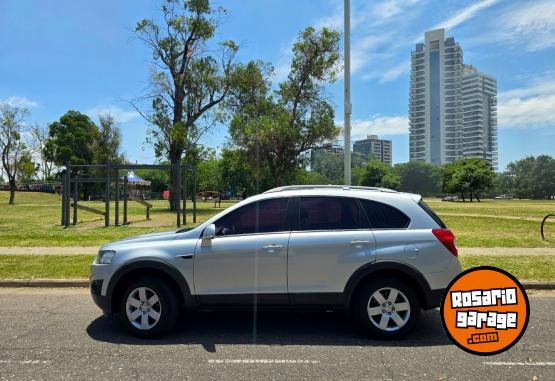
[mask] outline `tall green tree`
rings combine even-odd
[[[393,169],[388,165],[377,160],[370,160],[362,172],[357,176],[360,176],[359,185],[388,188],[393,189],[398,189],[400,185],[400,179],[398,175],[394,173]]]
[[[22,139],[22,134],[24,131],[24,120],[28,113],[27,109],[7,104],[0,104],[0,151],[3,169],[8,181],[10,194],[9,203],[12,206],[15,202],[16,178],[21,172],[21,166],[26,162],[23,160],[26,156],[26,147]]]
[[[114,117],[108,113],[98,115],[99,127],[99,132],[93,145],[94,157],[95,157],[94,161],[99,164],[116,163],[123,163],[124,159],[121,153],[121,134],[120,130],[116,125]]]
[[[49,137],[45,147],[51,152],[53,162],[59,166],[65,165],[68,161],[72,164],[92,164],[95,158],[94,149],[95,142],[99,139],[99,132],[98,128],[87,115],[71,110],[65,114],[57,121],[49,125]]]
[[[399,190],[406,192],[415,193],[427,196],[436,195],[441,191],[439,185],[441,181],[441,169],[433,164],[417,161],[410,161],[406,163],[396,164],[394,167],[394,172],[400,177],[400,183]]]
[[[507,173],[514,179],[514,187],[515,193],[518,198],[531,198],[538,199],[549,198],[555,194],[555,159],[547,155],[541,155],[537,157],[530,156],[520,160],[508,164],[507,169]]]
[[[492,187],[495,179],[495,174],[490,163],[482,159],[476,158],[465,158],[456,162],[447,164],[442,169],[442,188],[443,192],[460,194],[464,202],[465,200],[465,194],[468,194],[472,203],[474,197],[479,201],[479,193],[483,192]]]
[[[233,144],[247,152],[253,168],[257,168],[268,173],[271,186],[283,185],[294,180],[297,173],[307,161],[307,153],[311,148],[320,147],[336,138],[339,132],[334,122],[334,110],[324,94],[324,85],[336,81],[340,57],[339,50],[339,33],[325,28],[318,31],[308,26],[299,36],[293,47],[293,55],[290,72],[286,80],[280,84],[275,92],[270,93],[267,82],[251,81],[244,86],[246,94],[255,94],[256,101],[238,105],[230,126],[230,133]],[[251,76],[255,78],[264,78],[264,74]]]
[[[188,154],[203,133],[217,122],[223,121],[225,116],[221,107],[229,93],[234,66],[233,62],[238,47],[233,41],[225,40],[219,43],[219,50],[216,54],[214,46],[209,44],[215,35],[221,19],[227,12],[222,8],[212,8],[208,0],[164,0],[161,10],[160,23],[151,18],[138,21],[135,28],[135,36],[146,44],[152,51],[155,67],[151,80],[150,91],[134,103],[143,116],[152,126],[149,139],[154,145],[157,157],[166,158],[174,165],[179,164],[184,153]],[[172,169],[171,184],[171,209],[175,208],[177,179],[176,174]],[[141,101],[150,101],[150,107],[145,109],[140,105]]]

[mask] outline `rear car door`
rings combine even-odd
[[[212,304],[250,304],[255,302],[266,303],[287,303],[287,250],[290,231],[287,210],[289,198],[276,198],[251,203],[233,211],[216,221],[216,237],[210,240],[199,239],[194,258],[194,277],[195,291],[201,303]]]
[[[317,303],[316,293],[342,293],[350,276],[355,270],[364,264],[373,261],[373,252],[375,245],[373,234],[368,227],[368,222],[357,199],[346,197],[307,196],[296,199],[298,214],[297,226],[291,233],[289,244],[288,265],[288,290],[296,303]]]

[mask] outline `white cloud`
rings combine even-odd
[[[101,114],[111,114],[114,118],[115,122],[120,123],[125,123],[140,117],[140,115],[137,111],[133,110],[124,110],[118,106],[110,105],[108,106],[97,106],[93,108],[86,111],[86,114],[93,119],[97,118]]]
[[[535,1],[526,3],[520,7],[512,9],[504,14],[498,23],[499,32],[497,37],[503,38],[523,46],[529,51],[536,51],[548,48],[555,47],[555,2],[551,0]]]
[[[547,72],[541,77],[535,79],[527,86],[517,88],[502,92],[498,94],[498,123],[501,128],[529,128],[538,127],[555,126],[555,81],[552,76],[553,72]]]
[[[470,5],[460,10],[453,16],[439,23],[432,28],[433,29],[445,28],[446,30],[451,29],[473,17],[478,13],[483,10],[493,5],[499,1],[497,0],[483,0]]]
[[[386,83],[394,80],[405,74],[407,74],[410,70],[410,61],[404,61],[399,64],[387,69],[379,71],[374,72],[370,72],[362,76],[363,79],[378,79],[378,83]]]
[[[31,108],[38,107],[38,104],[39,105],[37,101],[31,100],[25,97],[17,96],[12,96],[5,99],[0,99],[0,104],[7,104],[11,106],[18,107]]]
[[[353,141],[363,139],[367,137],[367,135],[377,135],[381,136],[386,135],[401,135],[408,134],[409,121],[407,116],[391,116],[373,115],[368,119],[356,119],[351,122],[351,136]],[[339,120],[338,124],[343,130],[344,122]]]

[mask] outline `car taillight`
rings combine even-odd
[[[458,256],[458,251],[455,245],[455,235],[448,229],[433,229],[432,232],[437,239],[455,256]]]

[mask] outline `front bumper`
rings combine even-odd
[[[101,292],[103,284],[103,280],[97,280],[99,279],[91,281],[90,289],[92,298],[96,305],[103,311],[104,315],[108,316],[112,316],[112,311],[111,300],[106,296],[101,296]]]

